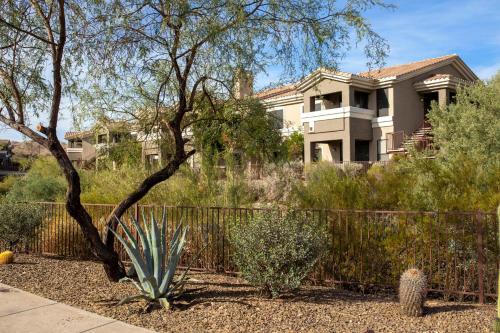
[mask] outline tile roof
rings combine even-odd
[[[278,87],[266,89],[254,95],[257,98],[265,100],[266,99],[277,98],[296,95],[298,92],[294,84],[288,84],[290,85],[286,85]]]
[[[65,139],[81,138],[90,136],[91,134],[92,136],[92,131],[69,131],[71,132],[66,132],[64,136]]]
[[[435,58],[427,59],[419,61],[406,64],[399,65],[387,67],[376,70],[358,73],[357,75],[370,78],[379,79],[390,77],[396,77],[416,71],[432,65],[458,57],[456,54],[452,54]]]

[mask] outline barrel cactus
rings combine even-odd
[[[412,268],[405,271],[401,276],[399,290],[399,300],[404,313],[409,316],[415,317],[423,315],[423,310],[427,292],[427,280],[425,275],[420,269]]]
[[[14,260],[14,256],[13,252],[9,251],[5,251],[1,253],[0,254],[0,265],[7,264],[9,264],[13,262]]]

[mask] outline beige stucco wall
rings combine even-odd
[[[83,140],[82,141],[82,149],[83,147],[82,155],[82,159],[86,161],[89,160],[90,160],[96,156],[96,150],[94,145],[89,140],[85,139]]]
[[[330,141],[342,140],[342,147],[343,161],[353,161],[355,158],[355,153],[354,149],[355,145],[355,140],[372,140],[372,132],[371,121],[369,120],[353,118],[343,118],[339,119],[322,121],[316,121],[315,126],[314,133],[309,133],[309,127],[308,123],[304,123],[304,137],[305,163],[310,163],[311,159],[312,147],[314,143],[322,143],[323,155],[326,160],[332,160],[333,155],[327,150],[333,148],[328,146],[328,145],[333,143]],[[321,130],[323,128],[336,128],[337,130],[324,131],[322,132],[317,131],[319,125]]]
[[[301,124],[301,117],[300,117],[302,110],[302,106],[303,104],[301,100],[294,104],[276,105],[267,108],[268,111],[279,110],[283,110],[284,128],[292,128],[296,129],[300,128]]]
[[[370,144],[370,160],[372,161],[376,161],[377,157],[377,141],[380,140],[386,140],[388,132],[389,133],[395,132],[394,131],[394,127],[392,126],[388,126],[384,127],[372,128],[373,134],[373,139]]]
[[[394,106],[393,113],[394,131],[403,131],[406,133],[410,134],[419,128],[423,124],[424,118],[423,106],[420,95],[414,88],[414,83],[424,80],[434,74],[450,74],[456,77],[465,79],[453,66],[447,65],[418,76],[399,82],[394,85],[394,96],[396,97],[391,104]],[[446,103],[446,91],[444,88],[440,95],[440,103]]]
[[[346,106],[350,105],[351,96],[350,85],[346,83],[330,80],[323,79],[318,84],[304,92],[304,112],[310,112],[311,108],[310,101],[311,97],[337,92],[342,92],[342,106]]]

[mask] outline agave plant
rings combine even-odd
[[[141,294],[127,297],[121,300],[118,305],[124,304],[139,299],[143,299],[149,302],[159,302],[161,306],[168,309],[172,301],[182,293],[186,278],[187,269],[178,280],[174,280],[174,276],[185,244],[188,227],[182,228],[182,223],[176,228],[168,249],[168,255],[167,257],[166,226],[166,214],[163,214],[162,221],[162,225],[160,229],[153,214],[151,214],[151,220],[149,224],[145,218],[143,212],[144,228],[141,227],[137,220],[131,217],[133,225],[139,237],[140,244],[142,248],[142,253],[138,240],[132,233],[125,223],[117,219],[126,236],[126,240],[113,230],[111,230],[124,247],[132,262],[133,266],[138,278],[138,282],[128,277],[122,279],[119,281],[131,281],[137,288]]]

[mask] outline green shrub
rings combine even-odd
[[[13,202],[42,201],[58,201],[64,197],[66,190],[66,182],[55,159],[51,157],[44,157],[34,161],[30,169],[24,177],[17,177],[14,183],[10,187],[6,195],[6,200]]]
[[[299,182],[294,186],[291,196],[293,201],[301,208],[334,209],[362,209],[368,206],[370,187],[365,175],[350,175],[338,167],[328,162],[315,164],[307,173],[306,182]]]
[[[325,251],[326,247],[326,234],[320,225],[306,220],[305,216],[296,212],[290,212],[283,215],[275,211],[265,211],[258,214],[246,224],[236,224],[232,226],[231,238],[235,251],[235,263],[246,280],[252,284],[261,287],[274,298],[285,292],[294,290],[298,288]]]
[[[41,225],[43,218],[43,212],[41,207],[32,204],[18,203],[5,203],[0,204],[0,241],[7,243],[10,250],[13,250],[15,245],[22,241],[27,241],[35,232],[37,227]]]

